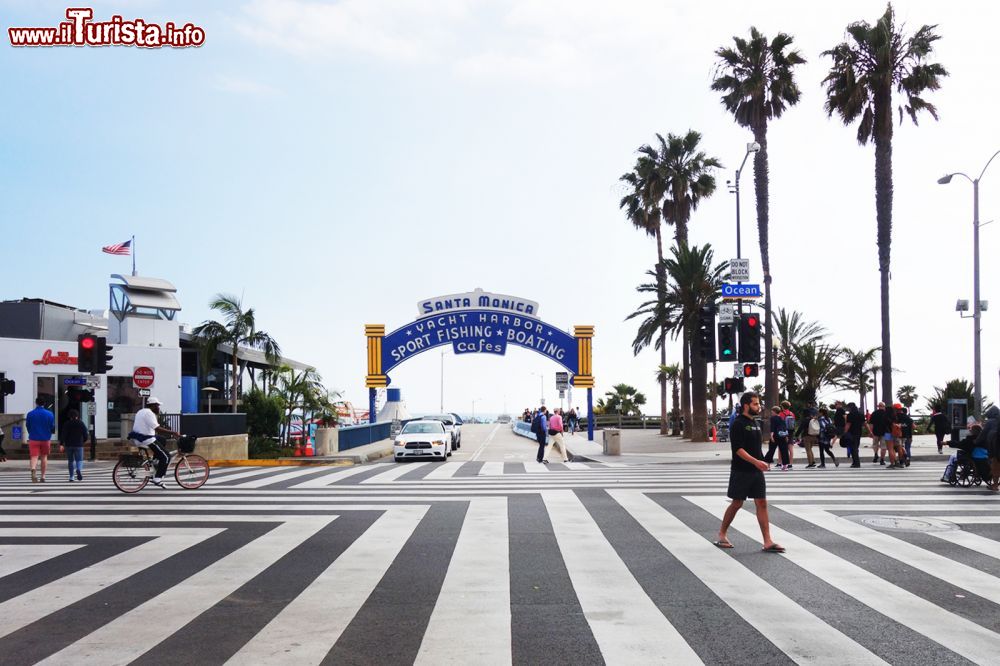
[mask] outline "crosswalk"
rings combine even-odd
[[[552,663],[594,664],[801,663],[836,664],[999,663],[1000,654],[1000,498],[978,488],[954,488],[940,482],[941,464],[917,463],[905,471],[878,468],[774,471],[767,475],[772,537],[788,549],[785,555],[762,554],[760,532],[753,511],[741,511],[728,535],[736,548],[722,551],[713,545],[726,499],[728,466],[712,464],[620,466],[581,462],[565,464],[472,461],[312,468],[214,468],[209,482],[197,491],[151,488],[129,497],[112,488],[109,468],[94,466],[83,482],[34,484],[22,473],[0,473],[0,661],[4,664],[121,664],[157,660],[167,663],[272,664],[371,663],[473,664]]]

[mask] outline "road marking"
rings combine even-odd
[[[503,468],[504,462],[486,462],[478,472],[478,476],[502,476],[504,472]]]
[[[240,488],[259,488],[264,487],[310,474],[314,474],[321,470],[312,466],[305,466],[293,470],[275,474],[264,478],[258,479],[240,484]]]
[[[44,660],[41,664],[92,664],[96,666],[129,664],[231,594],[334,520],[336,515],[302,517],[282,524],[153,598]],[[80,577],[74,574],[70,579],[75,581]]]
[[[465,463],[461,462],[446,462],[446,463],[436,465],[434,469],[423,478],[423,480],[440,480],[449,479],[453,477]]]
[[[494,438],[499,429],[500,424],[496,424],[491,431],[483,443],[475,453],[470,459],[470,461],[478,461],[480,455]]]
[[[886,662],[805,609],[707,540],[644,494],[628,491],[608,490],[609,494],[647,531],[715,594],[743,618],[752,618],[755,626],[778,627],[795,627],[795,632],[767,631],[765,636],[796,663],[827,664],[838,666],[842,664],[882,664]]]
[[[381,516],[322,573],[229,660],[227,664],[320,664],[329,652],[385,574],[425,514],[428,507],[398,507],[389,509]]]
[[[543,501],[550,517],[558,545],[575,591],[589,625],[607,663],[634,664],[672,663],[699,664],[703,662],[652,601],[607,540],[577,496],[569,490],[542,491]]]
[[[7,576],[16,572],[83,547],[86,544],[0,544],[0,578]]]
[[[428,464],[427,462],[410,462],[406,463],[384,463],[386,470],[366,479],[362,480],[360,484],[377,484],[391,482],[403,475],[408,473],[413,470]],[[436,460],[434,464],[442,464]]]
[[[960,530],[947,530],[943,531],[935,531],[929,532],[932,536],[980,553],[996,559],[1000,559],[1000,542],[973,533]]]
[[[506,497],[479,499],[471,502],[415,662],[419,664],[510,664],[512,660],[508,508]],[[455,640],[455,633],[459,627],[462,634],[473,639],[468,641]]]
[[[4,537],[68,537],[72,538],[103,537],[156,537],[151,540],[54,581],[31,590],[0,604],[0,638],[43,618],[50,614],[79,601],[135,574],[153,567],[160,562],[221,532],[223,528],[130,528],[125,525],[109,528],[3,528]],[[147,644],[146,650],[160,640]]]
[[[950,612],[846,560],[772,524],[771,529],[773,539],[788,549],[782,556],[808,571],[821,571],[823,581],[896,622],[930,639],[976,663],[993,663],[996,658],[996,646],[1000,644],[1000,636],[964,618]],[[748,511],[739,511],[733,524],[735,529],[758,543],[762,541],[755,516]],[[726,499],[692,496],[684,498],[717,517],[722,515],[728,503]]]
[[[355,466],[337,470],[316,478],[289,487],[297,489],[310,489],[327,487],[344,479],[372,469],[367,466],[358,465]]]
[[[237,479],[242,479],[274,472],[275,467],[262,467],[260,468],[252,468],[248,470],[232,474],[216,477],[212,474],[206,483],[206,486],[209,486]]]

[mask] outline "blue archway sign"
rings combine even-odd
[[[428,316],[410,323],[386,335],[382,344],[382,372],[387,373],[404,361],[422,352],[443,345],[451,345],[455,354],[482,353],[504,355],[509,345],[519,346],[536,352],[556,362],[575,374],[578,369],[578,346],[576,338],[564,331],[533,317],[492,310],[477,309]]]
[[[401,363],[423,352],[449,344],[456,355],[479,353],[505,355],[509,345],[518,346],[538,353],[561,365],[571,373],[573,386],[587,389],[588,417],[588,436],[593,440],[593,407],[592,400],[593,378],[591,366],[593,326],[576,326],[572,334],[537,318],[538,304],[530,300],[478,290],[473,292],[454,294],[425,300],[418,303],[418,319],[387,334],[383,325],[366,325],[365,331],[368,342],[368,373],[365,384],[369,389],[370,422],[375,422],[375,389],[387,386],[389,381],[388,373]]]

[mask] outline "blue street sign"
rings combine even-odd
[[[19,426],[13,426],[11,429],[11,436],[13,441],[17,442],[21,441],[23,434],[22,428]]]
[[[763,296],[759,284],[734,284],[724,283],[722,286],[722,299],[758,298]]]
[[[63,379],[64,385],[69,386],[86,386],[87,382],[86,378],[82,377],[67,377]]]

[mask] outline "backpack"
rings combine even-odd
[[[541,433],[541,413],[535,416],[531,422],[530,431],[536,435]]]
[[[831,421],[827,419],[823,425],[822,429],[822,433],[824,438],[829,441],[836,437],[838,433],[836,428]]]
[[[808,434],[811,436],[817,436],[821,433],[820,424],[818,418],[814,418],[810,419],[808,426]]]
[[[794,415],[795,414],[790,413],[784,417],[786,428],[789,433],[794,432],[795,428],[796,421]]]

